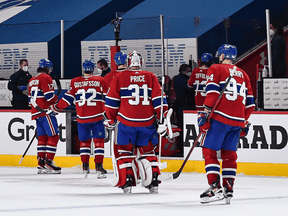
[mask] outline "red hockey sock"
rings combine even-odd
[[[95,164],[99,163],[103,163],[104,155],[104,139],[98,138],[100,139],[96,138],[93,138],[94,146],[95,144],[94,154],[95,158],[94,160]]]
[[[90,140],[82,141],[80,143],[80,156],[82,163],[89,163],[90,156],[90,152],[91,140],[89,139]]]
[[[205,160],[205,168],[207,176],[208,184],[210,185],[214,182],[220,179],[220,164],[217,158],[217,152],[214,150],[203,147],[202,150],[203,155]]]
[[[37,158],[40,158],[45,159],[46,153],[46,146],[48,138],[48,136],[46,135],[42,135],[38,137],[37,153]]]
[[[221,157],[223,161],[222,166],[222,170],[223,186],[225,186],[228,184],[229,187],[233,187],[235,176],[236,178],[237,165],[237,161],[236,163],[237,157],[237,153],[234,151],[225,150],[221,150]],[[229,178],[229,182],[228,180]]]
[[[58,141],[59,139],[59,135],[54,135],[56,136],[52,136],[48,137],[48,139],[46,149],[46,156],[47,160],[53,160],[56,153]]]

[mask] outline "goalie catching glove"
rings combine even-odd
[[[240,136],[240,137],[244,137],[248,134],[249,128],[251,125],[251,123],[247,121],[245,121],[245,127],[241,129]]]
[[[210,122],[206,121],[208,120],[209,112],[210,111],[198,111],[197,121],[199,128],[202,133],[206,133],[207,131],[208,130],[209,130],[211,125]]]
[[[103,123],[106,128],[111,130],[114,129],[115,125],[116,127],[116,122],[114,121],[113,123],[112,120],[108,119],[108,118],[105,112],[103,114]]]
[[[171,124],[170,119],[174,109],[170,108],[167,113],[166,113],[165,112],[164,116],[162,123],[159,121],[157,121],[157,129],[156,129],[158,134],[162,137],[169,138],[171,139],[180,135],[180,133],[179,132],[173,133]],[[167,115],[165,117],[165,114]]]

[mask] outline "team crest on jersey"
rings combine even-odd
[[[54,85],[53,84],[48,84],[49,88],[49,89],[53,90],[54,89]]]

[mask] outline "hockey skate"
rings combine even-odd
[[[82,168],[83,166],[83,169],[84,177],[87,178],[89,173],[90,173],[90,170],[89,163],[83,163]]]
[[[103,179],[107,177],[107,171],[103,168],[103,164],[101,163],[96,163],[95,167],[96,169],[97,178],[99,179]]]
[[[230,204],[231,199],[233,196],[233,180],[231,179],[227,179],[226,182],[225,186],[223,187],[224,189],[224,194],[225,202],[226,204]]]
[[[47,169],[45,167],[45,160],[43,158],[39,158],[38,161],[38,167],[37,165],[38,174],[43,174],[47,173]]]
[[[147,187],[147,188],[151,194],[157,194],[158,192],[158,187],[159,183],[157,178],[158,176],[158,174],[157,173],[153,173],[153,176],[151,184]]]
[[[50,160],[46,160],[45,167],[47,169],[47,173],[57,174],[61,174],[61,168],[54,164],[54,161]]]
[[[127,175],[126,181],[125,185],[120,187],[123,191],[125,193],[130,194],[132,190],[133,180],[131,176],[129,175]]]
[[[201,203],[203,204],[212,202],[220,200],[223,200],[224,198],[223,190],[221,186],[219,181],[214,181],[210,186],[205,192],[200,195]]]

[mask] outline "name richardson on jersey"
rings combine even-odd
[[[89,86],[98,87],[100,87],[100,81],[84,81],[80,82],[74,82],[74,87],[77,88]]]
[[[288,139],[288,135],[287,130],[283,127],[279,125],[269,125],[269,131],[266,129],[261,125],[253,125],[253,127],[251,126],[249,130],[249,137],[252,137],[252,140],[247,137],[248,136],[242,137],[240,137],[239,141],[238,148],[245,149],[272,149],[279,150],[285,148],[287,144]],[[197,131],[196,130],[196,126],[193,124],[187,124],[186,127],[186,134],[185,139],[184,146],[188,147],[192,146],[198,135]],[[270,133],[271,140],[267,140],[267,133]],[[198,145],[198,143],[196,147],[200,146]]]

